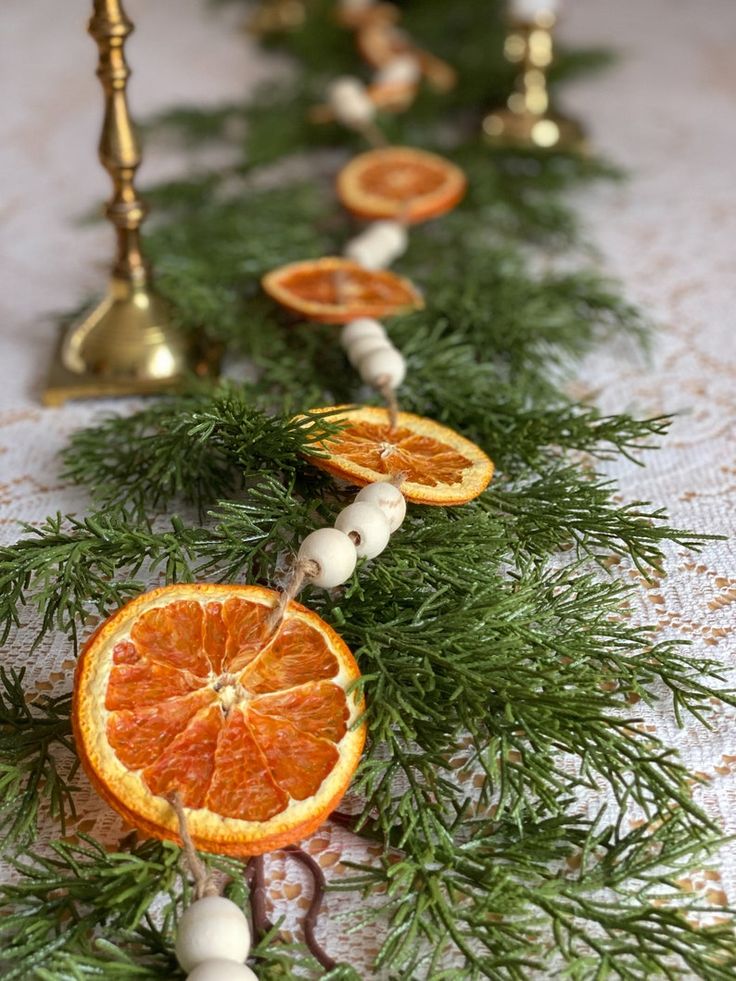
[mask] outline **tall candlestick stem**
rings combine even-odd
[[[492,145],[543,150],[561,150],[582,152],[586,149],[584,135],[579,123],[551,109],[547,75],[554,58],[554,38],[555,14],[550,10],[542,10],[532,19],[522,21],[512,20],[504,43],[504,54],[507,61],[519,68],[514,88],[508,99],[505,107],[491,112],[483,121],[484,135]]]
[[[105,103],[98,157],[113,182],[113,193],[104,211],[115,230],[117,245],[108,295],[92,312],[62,335],[43,396],[46,405],[59,405],[68,399],[119,395],[152,394],[182,385],[192,375],[216,374],[218,351],[203,347],[196,337],[173,326],[169,305],[155,292],[141,246],[140,227],[147,211],[133,184],[142,157],[127,103],[127,84],[131,73],[124,55],[124,43],[133,29],[120,0],[93,0],[93,11],[88,30],[98,45],[99,55],[97,74],[103,88]]]

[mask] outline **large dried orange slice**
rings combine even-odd
[[[309,457],[316,466],[360,486],[401,474],[405,476],[400,488],[407,500],[428,505],[454,505],[466,503],[480,494],[490,482],[494,467],[489,457],[476,445],[451,429],[426,418],[406,412],[398,412],[395,426],[391,426],[388,410],[382,407],[341,407],[313,409],[314,416],[327,415],[331,423],[337,423],[344,427],[336,434],[311,444],[325,455]],[[309,414],[300,418],[305,425],[319,425],[319,418],[312,420]]]
[[[359,317],[384,317],[409,309],[417,309],[423,306],[422,297],[410,281],[389,271],[368,271],[354,261],[339,257],[328,257],[320,259],[292,263],[269,272],[262,281],[265,291],[282,306],[308,319],[324,323],[346,323]]]
[[[363,698],[347,690],[360,677],[356,661],[340,637],[314,613],[292,601],[276,633],[267,624],[279,594],[257,586],[193,584],[169,586],[141,595],[109,618],[87,642],[77,666],[73,707],[74,733],[81,761],[95,789],[131,824],[148,835],[178,841],[178,823],[167,796],[178,791],[194,843],[203,850],[239,856],[262,853],[299,840],[316,829],[341,799],[359,762],[366,727],[358,721],[364,710]]]
[[[426,151],[405,147],[388,147],[368,151],[353,158],[340,172],[337,179],[338,196],[345,207],[359,217],[372,219],[387,218],[399,218],[410,223],[417,223],[441,215],[452,209],[465,194],[466,179],[462,170],[440,156]]]

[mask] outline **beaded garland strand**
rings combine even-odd
[[[374,317],[346,317],[340,339],[348,359],[366,383],[383,395],[386,405],[380,456],[387,463],[381,480],[368,480],[350,471],[352,483],[364,484],[353,501],[338,514],[333,527],[314,530],[301,542],[292,571],[268,617],[269,644],[281,629],[292,602],[305,584],[333,590],[351,578],[359,558],[371,560],[382,552],[405,518],[407,497],[427,503],[463,503],[480,493],[491,479],[492,463],[477,447],[439,425],[399,411],[397,392],[407,373],[404,358],[390,341],[383,325]],[[196,885],[194,899],[178,922],[175,945],[176,958],[190,981],[252,981],[256,976],[246,964],[251,945],[251,928],[241,908],[220,894],[199,860],[189,828],[187,810],[177,789],[166,797],[176,817],[187,865]],[[332,272],[335,300],[349,309],[355,269],[366,276],[369,287],[391,281],[392,273],[380,272],[405,251],[408,241],[408,223],[449,210],[459,198],[457,191],[420,219],[412,208],[412,194],[399,195],[396,217],[378,219],[345,245],[347,263]],[[328,98],[334,117],[363,133],[374,147],[385,143],[374,121],[375,104],[404,109],[411,102],[422,67],[403,50],[383,63],[367,95],[358,79],[340,79],[330,87]],[[401,470],[405,455],[390,440],[407,433],[411,445],[420,444],[430,466],[434,447],[445,460],[449,456],[473,469],[473,480],[453,499],[418,498],[409,491],[417,475]],[[365,25],[370,24],[372,4],[343,3],[342,18]],[[312,462],[329,467],[330,453],[339,442],[340,434],[323,442],[328,457],[315,457]],[[307,944],[322,965],[333,963],[315,942],[310,926]],[[452,446],[470,448],[471,461],[436,439],[444,434]],[[402,303],[385,302],[386,313],[394,312]],[[316,891],[310,916],[318,910],[320,894]],[[254,915],[254,928],[258,934],[264,917]],[[416,306],[421,302],[409,284],[408,293]],[[306,413],[304,425],[314,425],[314,413]],[[169,827],[155,831],[163,837],[173,837]],[[257,877],[263,866],[259,857],[254,868]],[[442,475],[431,479],[431,484],[442,484]],[[436,157],[442,167],[457,169]],[[460,176],[460,196],[465,182]],[[326,410],[314,410],[321,417]]]
[[[337,517],[334,528],[321,528],[308,535],[299,546],[297,561],[274,614],[277,619],[306,582],[328,589],[344,584],[353,573],[358,558],[373,559],[381,553],[404,520],[407,505],[401,489],[402,475],[399,471],[392,480],[367,484]],[[243,971],[227,962],[246,960],[237,944],[242,937],[235,924],[239,922],[232,912],[215,905],[211,896],[194,901],[181,919],[177,933],[177,956],[183,968],[190,969],[193,949],[203,956],[195,969],[208,974],[189,973],[189,981],[235,981],[253,976],[247,967]],[[352,366],[358,371],[363,381],[378,390],[386,400],[392,429],[396,425],[398,412],[396,392],[406,375],[405,359],[391,342],[383,325],[373,318],[363,317],[350,320],[341,330],[340,341]],[[386,268],[406,250],[408,243],[407,224],[400,220],[378,219],[345,245],[344,255],[368,271]],[[375,101],[357,78],[342,78],[333,83],[328,92],[329,104],[337,120],[363,133],[373,145],[383,142],[375,125]],[[419,73],[418,63],[407,55],[398,56],[378,71],[371,90],[373,94],[391,81],[404,81],[407,96]],[[218,925],[223,935],[214,940]],[[214,937],[211,947],[203,938]],[[356,4],[343,4],[344,12]],[[365,4],[362,13],[367,14],[370,5]],[[229,902],[219,897],[220,904]]]

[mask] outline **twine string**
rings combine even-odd
[[[381,148],[387,146],[388,142],[383,132],[375,122],[371,121],[361,126],[359,131],[372,148]]]
[[[382,378],[377,379],[376,386],[386,403],[389,415],[389,427],[391,431],[396,430],[398,423],[399,406],[396,392],[388,378],[385,376]]]
[[[166,797],[177,817],[184,856],[188,867],[195,884],[195,899],[200,899],[207,896],[219,895],[219,890],[211,874],[200,858],[191,837],[180,793],[176,790]]]
[[[277,630],[283,620],[289,604],[298,594],[307,579],[317,576],[319,572],[319,567],[315,561],[307,559],[296,560],[284,587],[280,594],[278,603],[269,616],[268,625],[270,631]]]

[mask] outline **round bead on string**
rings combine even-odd
[[[408,238],[405,227],[398,222],[387,220],[374,222],[358,235],[347,243],[344,249],[344,254],[369,270],[375,270],[387,267],[406,250],[408,243]]]
[[[257,975],[245,964],[217,958],[205,961],[197,965],[187,976],[187,981],[258,981]]]
[[[194,846],[188,826],[183,801],[178,791],[174,791],[168,798],[177,818],[185,858],[195,882],[195,900],[183,913],[177,924],[175,943],[175,955],[180,965],[194,981],[252,981],[256,976],[245,964],[251,945],[251,932],[249,922],[240,907],[219,893],[212,877],[202,862]]]
[[[362,359],[371,352],[378,350],[393,350],[393,346],[387,337],[382,338],[378,337],[367,337],[359,338],[349,345],[346,349],[346,354],[350,362],[354,367],[358,368]]]
[[[335,522],[335,527],[345,534],[353,541],[358,557],[369,559],[375,558],[385,549],[389,541],[391,531],[388,519],[381,509],[375,505],[365,501],[360,502],[356,501],[341,511]]]
[[[363,381],[371,386],[395,390],[400,386],[406,375],[406,364],[403,355],[392,346],[368,350],[358,361],[358,369]]]
[[[335,118],[345,126],[360,129],[367,126],[373,122],[376,111],[365,86],[359,79],[351,76],[343,76],[333,80],[328,89],[328,103],[334,114]]]
[[[411,54],[400,54],[392,58],[377,70],[373,78],[374,85],[412,85],[418,83],[421,77],[422,71],[419,60]]]
[[[386,332],[383,326],[375,319],[366,317],[362,317],[351,321],[343,327],[340,337],[340,343],[346,351],[348,347],[359,339],[366,337],[386,338]]]
[[[316,570],[309,578],[311,582],[318,586],[329,589],[341,585],[349,579],[355,568],[357,560],[357,553],[355,545],[347,535],[335,528],[321,528],[306,536],[299,548],[298,559],[301,562],[309,561],[314,563]]]
[[[217,895],[204,897],[193,902],[184,912],[177,925],[175,951],[178,962],[184,970],[189,971],[201,963],[215,959],[239,963],[245,962],[251,947],[250,926],[242,910],[234,903],[225,897]]]
[[[395,532],[403,523],[406,513],[406,501],[400,489],[393,483],[389,481],[380,481],[366,485],[356,496],[355,501],[373,504],[382,510],[388,520],[391,533]]]

